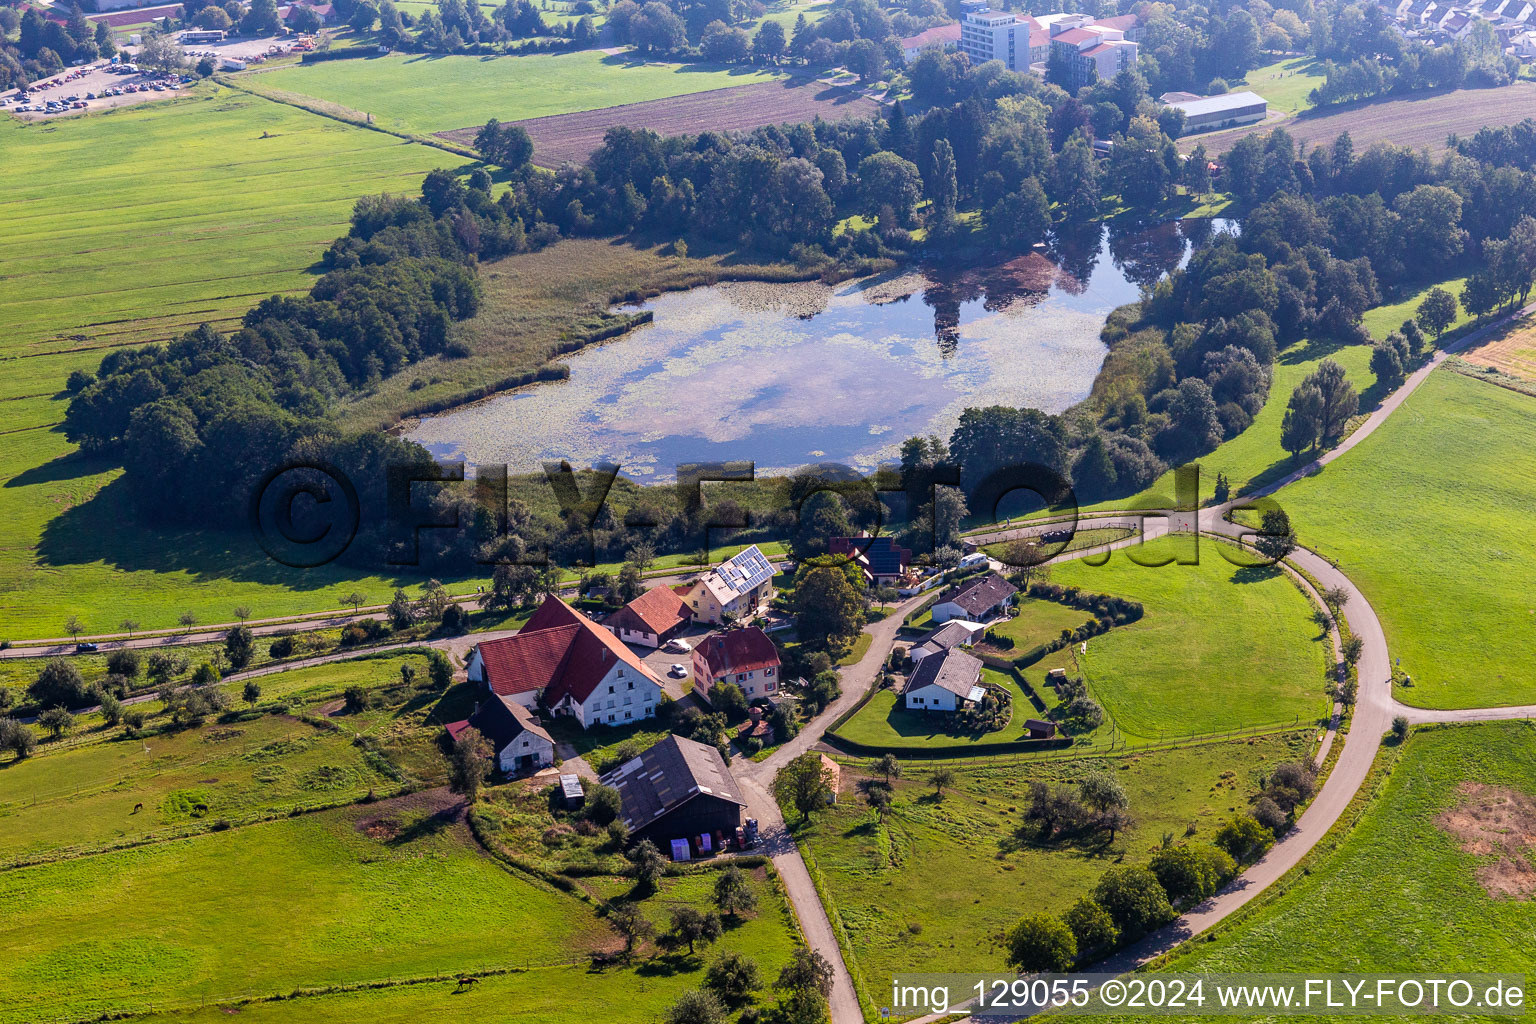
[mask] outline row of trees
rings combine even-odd
[[[110,28],[104,23],[90,21],[77,3],[63,8],[68,14],[63,25],[46,17],[43,8],[27,7],[23,12],[12,6],[0,6],[0,91],[21,86],[56,73],[78,61],[91,61],[116,54],[116,48]],[[18,35],[14,43],[9,38],[13,32]]]

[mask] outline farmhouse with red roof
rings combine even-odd
[[[656,648],[687,627],[692,619],[690,607],[670,586],[658,586],[644,592],[607,618],[604,623],[622,642]]]
[[[780,681],[780,659],[777,647],[762,629],[751,626],[713,634],[701,641],[692,653],[693,673],[697,689],[706,691],[717,682],[732,682],[739,686],[748,699],[776,692]]]
[[[660,682],[644,663],[608,630],[598,626],[551,594],[517,635],[476,644],[467,665],[469,680],[483,683],[492,694],[509,697],[528,709],[542,704],[551,714],[575,717],[585,728],[597,723],[617,725],[653,716],[662,691]]]

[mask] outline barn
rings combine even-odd
[[[600,778],[602,783],[618,790],[622,799],[622,817],[634,840],[649,839],[664,851],[670,850],[674,840],[687,840],[697,851],[700,835],[731,837],[740,823],[744,803],[739,786],[716,747],[672,734]],[[719,848],[713,839],[707,849]]]

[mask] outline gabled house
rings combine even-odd
[[[603,775],[599,781],[619,791],[622,802],[621,816],[633,840],[650,839],[666,852],[674,842],[709,834],[732,835],[741,822],[741,809],[746,806],[740,788],[716,747],[671,734],[636,757]]]
[[[773,595],[772,581],[775,571],[772,564],[756,545],[752,545],[708,572],[685,588],[679,588],[680,595],[687,604],[694,621],[722,625],[728,618],[734,620],[750,616]]]
[[[716,682],[731,682],[739,686],[748,700],[777,692],[780,687],[780,658],[777,647],[764,631],[754,625],[720,632],[705,638],[697,644],[692,653],[693,675],[697,690],[707,692]]]
[[[647,666],[608,630],[598,626],[551,594],[517,635],[477,644],[467,663],[468,679],[484,684],[492,695],[508,697],[530,710],[542,703],[552,714],[573,716],[586,728],[598,723],[620,725],[653,716],[662,691],[660,682]]]
[[[986,692],[981,684],[982,661],[956,648],[923,659],[911,673],[902,692],[904,706],[910,709],[951,712],[982,699]]]
[[[1018,592],[1017,588],[994,571],[966,581],[941,595],[932,608],[931,618],[936,623],[945,623],[953,619],[963,619],[976,622],[984,622],[1005,612]]]
[[[831,538],[828,543],[828,553],[850,559],[862,569],[868,581],[877,586],[896,585],[905,581],[913,556],[912,550],[898,546],[890,536],[871,537],[867,533],[858,536]]]
[[[960,619],[953,619],[931,631],[910,647],[908,654],[915,666],[927,657],[961,647],[969,647],[974,643],[976,636],[987,628],[982,624]]]
[[[480,732],[491,745],[493,758],[499,770],[508,774],[539,769],[554,763],[555,743],[530,710],[511,697],[492,694],[490,699],[479,704],[469,719],[449,724],[445,727],[454,741],[471,726]]]
[[[657,586],[646,591],[607,617],[604,623],[622,642],[654,648],[659,647],[685,629],[691,622],[691,610],[676,591],[667,586]]]

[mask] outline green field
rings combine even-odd
[[[1171,564],[1154,569],[1133,563],[1125,551],[1116,551],[1102,567],[1074,561],[1052,568],[1052,581],[1141,601],[1145,617],[1089,641],[1082,662],[1091,690],[1124,735],[1145,740],[1300,720],[1303,725],[1324,711],[1324,639],[1310,618],[1312,605],[1278,569],[1241,568],[1228,562],[1216,542],[1208,540],[1201,545],[1198,565]],[[1150,542],[1140,557],[1150,561],[1172,553],[1170,540]]]
[[[835,907],[848,931],[852,966],[876,1000],[889,988],[891,974],[921,964],[928,972],[1002,970],[1004,956],[996,940],[1000,931],[1031,910],[1061,913],[1117,862],[1145,863],[1166,831],[1181,837],[1193,826],[1194,841],[1208,841],[1218,824],[1255,796],[1254,777],[1259,768],[1303,757],[1308,736],[1300,733],[1116,758],[1045,761],[962,771],[956,786],[941,802],[934,799],[917,762],[906,762],[908,778],[898,779],[896,804],[883,827],[853,791],[848,767],[839,804],[818,815],[810,828],[798,834],[822,878],[821,890]],[[1031,780],[1070,781],[1101,765],[1113,770],[1127,792],[1136,827],[1109,845],[1088,843],[1044,846],[1020,830]]]
[[[453,980],[299,999],[241,1005],[236,1018],[244,1024],[417,1024],[424,1019],[477,1024],[490,1020],[520,1024],[586,1024],[591,1021],[659,1020],[683,990],[700,987],[705,967],[722,951],[740,952],[755,960],[765,981],[771,982],[798,942],[793,915],[773,881],[758,880],[758,914],[727,930],[723,940],[693,957],[672,953],[639,956],[631,965],[551,967],[483,978],[473,989],[456,994]],[[712,875],[704,874],[664,880],[662,893],[642,903],[643,912],[664,930],[671,908],[685,902],[706,908]],[[153,1015],[142,1019],[160,1024],[213,1024],[230,1020],[230,1010],[211,1008]],[[522,949],[521,936],[513,945]]]
[[[0,897],[12,909],[0,925],[0,942],[7,951],[7,969],[0,977],[0,1021],[25,1021],[50,1016],[82,1017],[106,1011],[180,1005],[317,985],[547,962],[608,941],[606,932],[570,899],[515,878],[477,851],[465,830],[450,820],[452,802],[418,796],[241,828],[109,854],[0,873]],[[384,822],[376,837],[362,829],[375,820]]]
[[[1360,445],[1315,476],[1286,489],[1282,497],[1303,542],[1334,558],[1363,591],[1385,626],[1390,651],[1414,685],[1394,688],[1400,701],[1423,706],[1455,708],[1536,702],[1536,675],[1530,656],[1530,631],[1536,623],[1536,572],[1531,563],[1530,515],[1536,504],[1536,465],[1530,457],[1530,439],[1536,436],[1536,403],[1530,398],[1444,369],[1435,371],[1392,417]]]
[[[1416,732],[1398,755],[1391,747],[1381,756],[1390,778],[1361,821],[1343,836],[1340,845],[1248,917],[1210,942],[1193,943],[1168,968],[1179,972],[1343,972],[1443,976],[1456,972],[1536,972],[1536,954],[1528,938],[1536,929],[1536,901],[1491,897],[1475,876],[1496,857],[1471,853],[1440,824],[1440,815],[1468,798],[1458,790],[1465,782],[1510,789],[1536,797],[1536,734],[1527,723],[1463,726]]]
[[[1271,110],[1293,114],[1310,109],[1312,105],[1308,97],[1311,90],[1323,84],[1326,77],[1317,71],[1313,58],[1290,58],[1248,72],[1242,82],[1233,86],[1234,89],[1245,88],[1253,91],[1265,98]]]
[[[386,789],[396,782],[370,765],[350,736],[328,732],[288,717],[267,716],[231,725],[217,724],[135,740],[93,743],[7,765],[0,773],[0,863],[133,842],[202,824],[305,805],[359,798],[375,787]]]
[[[1059,638],[1063,630],[1074,630],[1085,623],[1092,617],[1091,613],[1057,602],[1026,597],[1018,600],[1015,616],[991,626],[987,632],[988,637],[1004,637],[1013,641],[1012,653],[1022,655],[1036,647]]]
[[[607,56],[595,50],[566,54],[485,58],[464,56],[392,55],[364,60],[328,62],[242,76],[241,86],[265,92],[276,90],[308,96],[373,116],[375,123],[386,129],[422,135],[479,125],[494,117],[504,121],[574,112],[775,80],[777,75],[748,68],[723,69],[704,66],[645,62],[628,55]]]
[[[5,280],[0,329],[0,396],[7,413],[0,442],[0,636],[57,636],[66,616],[77,613],[93,630],[110,631],[123,618],[136,618],[146,627],[168,627],[187,609],[206,622],[228,621],[233,606],[247,603],[260,618],[334,606],[353,585],[383,601],[405,579],[365,579],[332,567],[302,573],[275,567],[245,534],[214,535],[137,528],[131,544],[122,540],[123,507],[110,464],[78,457],[56,429],[67,403],[61,388],[71,369],[94,369],[108,348],[164,340],[204,320],[226,327],[269,293],[303,291],[313,281],[307,270],[345,226],[356,198],[383,191],[414,191],[427,169],[462,164],[462,158],[206,84],[181,99],[44,124],[0,123],[0,144],[9,174],[0,205],[0,280]]]
[[[1268,400],[1248,429],[1197,460],[1200,466],[1200,501],[1210,502],[1218,472],[1229,477],[1233,496],[1269,484],[1293,471],[1298,464],[1280,445],[1281,426],[1292,391],[1327,357],[1341,364],[1361,396],[1361,413],[1369,413],[1384,397],[1369,366],[1371,349],[1363,345],[1346,346],[1302,340],[1281,351],[1273,368],[1273,378]],[[1374,337],[1383,338],[1412,316],[1428,287],[1400,301],[1376,307],[1366,312],[1361,321]],[[1092,505],[1091,510],[1136,507],[1168,507],[1174,499],[1174,475],[1170,470],[1139,495]],[[1439,283],[1458,296],[1465,280],[1458,278]],[[1472,319],[1460,310],[1452,330],[1467,326]]]

